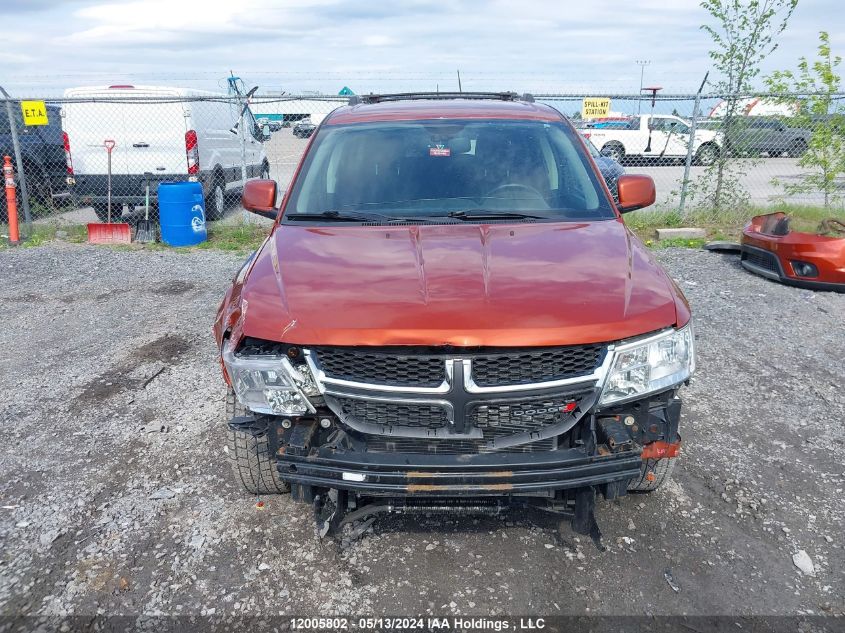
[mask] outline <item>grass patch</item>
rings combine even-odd
[[[683,217],[676,211],[651,211],[647,209],[630,213],[624,216],[626,225],[630,228],[647,244],[654,247],[673,246],[689,246],[686,242],[696,242],[701,240],[667,240],[661,243],[654,239],[658,228],[694,227],[705,229],[708,237],[706,241],[717,240],[739,240],[743,228],[752,216],[781,211],[791,216],[790,225],[793,230],[814,233],[823,219],[834,218],[845,221],[845,209],[839,208],[827,209],[817,206],[786,204],[768,206],[755,206],[739,214],[736,210],[719,212],[698,210],[691,211]]]
[[[119,250],[172,250],[177,252],[188,253],[196,249],[205,250],[216,250],[249,254],[258,248],[269,232],[269,226],[251,224],[247,225],[209,225],[207,241],[193,247],[172,248],[160,242],[140,244],[109,245]],[[66,224],[40,223],[32,225],[31,231],[27,232],[25,226],[21,228],[22,235],[19,247],[36,247],[52,241],[63,241],[71,243],[86,243],[88,238],[87,224]],[[10,248],[8,239],[0,238],[0,251]],[[8,235],[8,226],[0,223],[0,235]]]
[[[658,249],[667,248],[693,248],[698,249],[703,247],[710,240],[701,238],[693,239],[674,238],[666,240],[647,240],[646,245],[652,248]]]
[[[204,250],[217,250],[250,253],[258,248],[267,236],[270,227],[256,224],[247,224],[245,225],[211,225],[208,229],[208,240],[193,248]]]

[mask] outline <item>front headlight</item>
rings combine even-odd
[[[687,326],[637,342],[621,345],[613,351],[614,357],[599,402],[601,406],[629,400],[673,386],[687,380],[695,370],[693,329],[691,321]]]
[[[294,368],[287,357],[279,355],[245,356],[237,356],[227,348],[223,354],[223,359],[235,393],[242,405],[253,412],[280,415],[300,415],[316,411],[306,396],[318,394],[312,375],[305,364]]]

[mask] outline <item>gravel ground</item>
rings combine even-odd
[[[243,258],[223,253],[122,250],[55,243],[41,247],[0,252],[0,269],[6,281],[0,291],[0,414],[5,437],[0,452],[0,614],[409,614],[843,614],[845,590],[845,462],[845,296],[784,287],[746,273],[732,257],[686,250],[660,250],[657,255],[687,294],[695,313],[699,370],[691,386],[684,391],[684,449],[671,484],[655,493],[599,503],[597,517],[609,549],[604,554],[544,513],[520,513],[501,518],[382,518],[358,541],[345,547],[315,539],[311,509],[291,502],[287,496],[263,498],[263,507],[234,484],[224,454],[223,390],[210,329],[216,307]],[[803,574],[792,561],[801,549],[812,559],[813,574]]]

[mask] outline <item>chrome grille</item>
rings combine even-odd
[[[590,344],[555,348],[544,348],[536,350],[522,350],[518,352],[507,352],[481,355],[473,358],[473,378],[479,386],[490,386],[534,383],[589,375],[601,364],[606,346],[602,344]]]
[[[473,381],[480,387],[490,387],[538,383],[589,376],[602,364],[606,349],[606,344],[586,344],[554,348],[486,349],[440,351],[433,348],[408,348],[380,349],[324,347],[311,350],[325,375],[329,378],[367,384],[397,387],[437,388],[447,379],[446,360],[463,358],[471,360]]]
[[[357,382],[396,386],[423,387],[438,387],[446,379],[444,357],[416,354],[404,354],[400,351],[390,353],[367,351],[355,348],[318,348],[313,350],[324,372],[333,378]]]

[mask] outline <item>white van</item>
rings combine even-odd
[[[132,210],[134,205],[144,205],[145,183],[149,177],[151,198],[154,203],[158,182],[192,180],[201,181],[206,198],[206,215],[209,220],[220,219],[225,211],[226,192],[242,189],[241,155],[242,147],[239,126],[239,106],[234,99],[223,94],[169,87],[113,85],[113,86],[72,88],[65,91],[62,118],[69,183],[79,202],[93,207],[101,221],[105,221],[107,213],[107,160],[106,139],[115,142],[112,152],[112,217],[120,217],[124,203]],[[248,108],[246,114],[245,146],[247,178],[269,177],[269,165],[262,142],[269,137],[269,130],[260,128]]]

